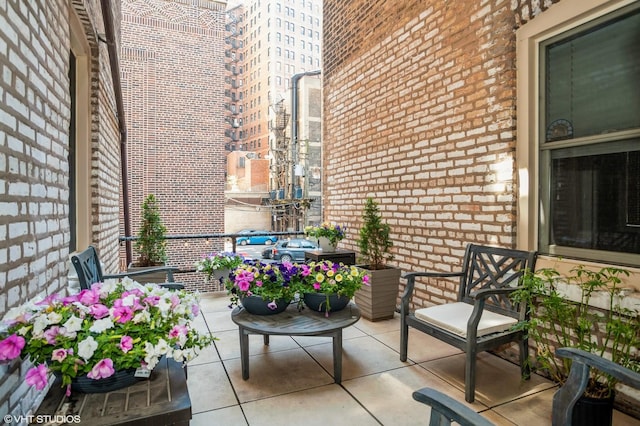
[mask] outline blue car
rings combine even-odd
[[[277,261],[288,262],[296,261],[297,262],[305,262],[305,252],[318,249],[316,242],[304,239],[292,239],[290,240],[282,240],[278,242],[278,244],[273,247],[272,251],[271,258]]]
[[[276,236],[270,235],[270,232],[265,230],[256,230],[246,229],[238,232],[238,234],[242,234],[242,236],[236,238],[236,244],[243,245],[253,244],[256,245],[269,245],[275,243],[278,239]]]

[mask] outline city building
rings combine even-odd
[[[319,88],[322,47],[322,1],[262,1],[252,0],[230,8],[227,13],[225,48],[227,129],[225,147],[229,153],[227,159],[227,189],[252,192],[269,191],[273,230],[297,230],[310,221],[318,220],[320,213],[319,200],[314,204],[307,196],[313,194],[320,195],[319,186],[312,189],[304,187],[315,180],[307,180],[306,168],[310,168],[318,177],[319,155],[315,155],[316,162],[312,165],[306,164],[308,139],[301,139],[302,133],[294,137],[291,132],[308,132],[310,122],[320,124],[320,109],[308,109],[307,101],[319,106],[321,101],[321,91],[300,93],[306,89],[305,76],[316,76]],[[318,126],[312,143],[319,146],[321,130]],[[311,207],[315,212],[310,215],[298,213]],[[310,119],[306,116],[309,111],[319,114]],[[261,204],[263,197],[255,196],[255,202]]]

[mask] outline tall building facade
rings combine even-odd
[[[122,0],[122,28],[121,73],[127,122],[129,127],[127,144],[132,235],[136,235],[141,221],[141,205],[147,194],[154,194],[159,201],[162,219],[169,235],[219,234],[224,232],[225,134],[224,86],[225,72],[225,18],[226,2],[207,0],[151,0],[145,2]],[[187,270],[205,252],[224,248],[220,239],[209,245],[203,239],[191,241],[168,240],[168,263]],[[202,277],[181,276],[180,280],[186,282],[190,288],[205,289]]]
[[[250,191],[270,190],[272,203],[273,228],[279,230],[298,229],[309,221],[305,214],[293,213],[300,210],[299,200],[309,195],[307,169],[320,170],[320,155],[315,155],[317,163],[308,166],[309,128],[314,127],[313,140],[316,147],[320,144],[320,115],[309,117],[308,112],[321,111],[320,71],[322,63],[322,0],[247,0],[227,11],[226,64],[227,75],[225,92],[227,116],[226,138],[228,182],[227,189],[237,188]],[[302,80],[316,79],[318,90],[306,91],[310,84]],[[314,216],[316,222],[320,213],[316,204]],[[314,203],[302,202],[304,210]],[[315,186],[311,191],[320,195],[320,190]],[[319,108],[309,108],[309,101]]]

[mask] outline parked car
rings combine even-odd
[[[270,235],[270,231],[262,230],[258,230],[246,229],[238,232],[238,234],[242,234],[244,235],[236,238],[236,244],[242,245],[253,244],[264,244],[269,245],[277,242],[278,238],[277,236]]]
[[[271,259],[272,257],[272,252],[273,248],[272,246],[268,246],[262,251],[261,255],[262,259]]]
[[[293,239],[289,240],[280,240],[272,249],[272,253],[271,258],[275,260],[291,262],[292,261],[305,261],[305,251],[316,250],[319,248],[316,242],[304,239]]]

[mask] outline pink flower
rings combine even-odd
[[[160,300],[160,296],[149,296],[144,299],[143,298],[143,302],[150,306],[156,306]]]
[[[124,306],[114,307],[112,311],[112,315],[115,320],[120,323],[125,323],[131,320],[133,316],[133,311],[131,308]]]
[[[368,275],[364,275],[362,279],[363,279],[363,283],[366,285],[370,285],[369,280],[370,282],[370,277]]]
[[[43,332],[43,335],[48,344],[53,345],[56,343],[56,338],[59,333],[60,335],[60,327],[58,326],[53,326]]]
[[[15,334],[12,334],[5,339],[0,342],[0,361],[16,359],[20,354],[26,343],[24,338]]]
[[[124,335],[121,339],[119,345],[120,349],[125,353],[132,349],[133,347],[133,339],[129,336]]]
[[[177,338],[181,335],[186,336],[188,332],[188,328],[184,325],[175,325],[172,329],[169,334],[169,337],[173,338]]]
[[[54,350],[53,350],[51,359],[55,361],[61,362],[65,359],[67,355],[67,351],[64,349],[56,349]]]
[[[237,285],[240,290],[244,292],[248,291],[250,287],[250,282],[247,280],[242,280],[238,282],[237,281]]]
[[[90,306],[96,304],[100,300],[99,293],[96,291],[85,289],[78,294],[77,299],[79,302],[86,306]]]
[[[194,316],[198,316],[199,314],[199,309],[200,309],[198,305],[197,304],[193,304],[191,308],[191,311]]]
[[[256,286],[258,287],[262,287],[263,286],[263,282],[261,280],[257,280],[256,282]]]
[[[272,310],[276,310],[278,307],[276,302],[274,301],[270,302],[267,306],[268,308]]]
[[[315,290],[319,290],[321,288],[321,284],[317,282],[316,281],[313,285],[313,286]]]
[[[101,319],[109,315],[109,310],[105,305],[97,303],[91,306],[90,307],[90,311],[91,315],[95,317],[97,319]]]
[[[45,388],[48,382],[47,377],[48,370],[47,369],[46,364],[41,364],[36,367],[31,368],[27,373],[25,380],[27,384],[31,386],[35,386],[37,390],[41,390]]]
[[[109,358],[105,358],[98,362],[87,375],[87,377],[95,380],[112,376],[115,372],[113,365],[113,361]]]

